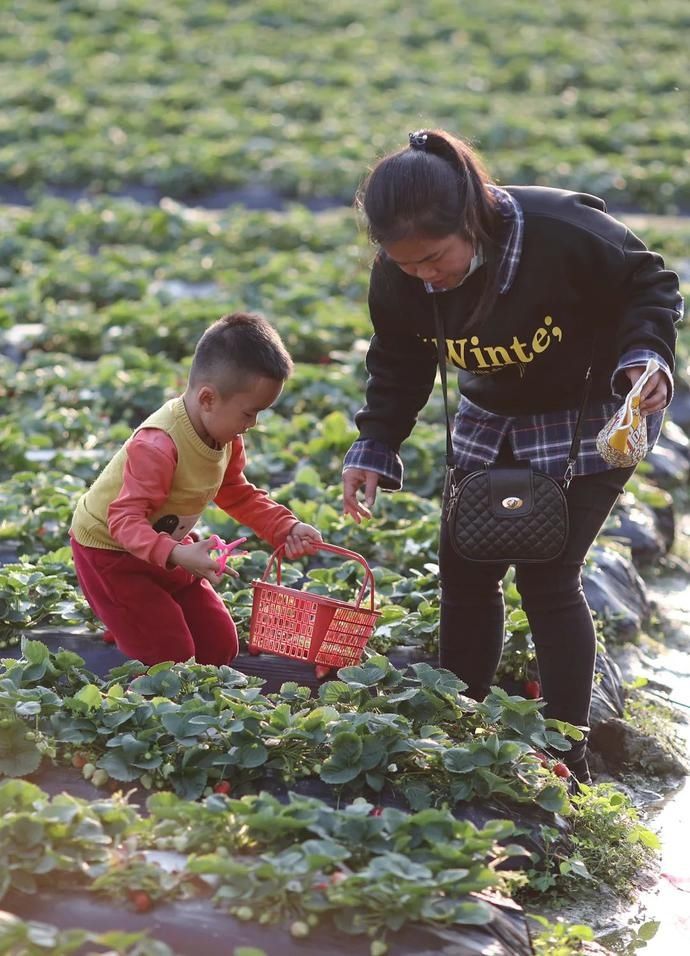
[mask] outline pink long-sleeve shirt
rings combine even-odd
[[[144,428],[128,442],[121,492],[108,508],[108,532],[122,548],[135,556],[158,566],[165,567],[175,546],[180,542],[167,533],[155,531],[148,520],[168,499],[177,463],[177,447],[167,433],[157,428]],[[239,523],[250,527],[259,536],[275,546],[282,543],[298,520],[287,508],[272,500],[267,493],[249,482],[245,476],[246,456],[243,439],[238,436],[233,442],[232,455],[214,502]]]

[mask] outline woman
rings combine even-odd
[[[465,473],[497,460],[530,460],[536,469],[561,479],[590,363],[592,383],[573,480],[567,491],[570,531],[565,549],[559,559],[543,564],[516,564],[515,575],[535,645],[546,714],[587,729],[596,650],[595,629],[580,581],[584,557],[634,468],[611,468],[596,452],[595,436],[654,357],[660,367],[643,388],[640,411],[647,417],[650,448],[658,436],[665,407],[672,397],[675,325],[683,312],[677,277],[621,223],[607,214],[604,202],[593,196],[543,187],[496,187],[469,146],[442,130],[411,133],[408,146],[379,160],[357,197],[378,251],[370,278],[369,305],[374,331],[367,357],[368,379],[365,406],[355,416],[360,436],[346,455],[343,474],[345,512],[358,521],[369,516],[378,487],[392,491],[401,488],[403,468],[398,452],[432,390],[438,363],[431,296],[435,296],[444,331],[447,362],[457,368],[461,395],[452,436],[457,468]],[[494,678],[503,646],[504,606],[501,582],[509,565],[472,563],[456,556],[442,521],[439,553],[441,586],[440,663],[466,681],[470,696],[482,700]],[[570,750],[567,761],[576,779],[589,782],[584,740]]]

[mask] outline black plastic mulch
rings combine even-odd
[[[307,939],[294,940],[287,925],[262,926],[256,921],[243,922],[214,908],[208,899],[160,904],[146,914],[138,914],[92,893],[43,892],[35,895],[12,893],[3,899],[0,906],[24,919],[48,922],[62,929],[77,927],[94,932],[113,930],[132,932],[148,931],[151,936],[166,943],[180,956],[231,956],[235,946],[257,947],[272,956],[368,956],[370,943],[366,936],[345,934],[327,923],[314,929]],[[390,956],[424,956],[429,953],[435,956],[529,956],[533,953],[524,916],[519,907],[509,901],[499,904],[489,900],[494,917],[489,925],[437,930],[410,924],[388,938]]]

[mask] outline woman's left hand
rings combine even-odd
[[[660,410],[666,406],[668,399],[668,381],[664,372],[657,370],[645,384],[641,393],[640,412],[643,417]],[[623,369],[633,387],[645,370],[645,366],[634,366]]]

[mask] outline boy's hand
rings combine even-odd
[[[213,584],[217,584],[222,578],[224,573],[237,577],[239,573],[228,565],[223,573],[219,571],[219,560],[209,553],[218,546],[210,538],[187,544],[179,544],[174,547],[168,560],[173,564],[178,565],[197,577],[204,578]]]
[[[286,557],[292,559],[301,557],[306,554],[315,554],[319,549],[319,545],[324,542],[319,531],[313,527],[302,522],[298,522],[293,526],[284,543]]]

